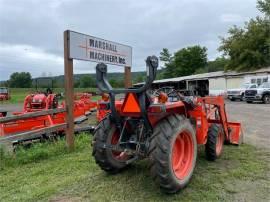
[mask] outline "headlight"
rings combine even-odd
[[[33,99],[33,102],[36,103],[41,103],[42,101],[42,99]]]
[[[260,95],[263,93],[263,90],[257,90],[257,94]]]

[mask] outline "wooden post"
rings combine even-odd
[[[125,79],[124,84],[125,82],[125,88],[129,88],[132,87],[131,72],[131,67],[127,66],[125,66],[124,79]]]
[[[69,59],[69,31],[65,31],[64,34],[64,59],[65,87],[65,93],[66,111],[67,109],[66,116],[66,121],[67,125],[66,132],[66,142],[69,150],[73,150],[74,148],[74,119],[73,115],[74,101],[73,79],[73,59]]]

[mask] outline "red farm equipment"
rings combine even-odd
[[[40,129],[48,127],[52,127],[58,124],[64,124],[65,120],[66,112],[62,112],[54,114],[47,115],[43,115],[31,118],[7,122],[0,124],[0,136],[6,136],[18,134],[23,133],[29,131]],[[58,103],[57,95],[51,92],[45,93],[39,93],[27,95],[24,101],[24,106],[22,111],[18,112],[13,112],[13,115],[19,115],[28,114],[34,112],[39,112],[49,110],[58,110],[65,109],[65,103],[59,104]],[[96,103],[91,101],[91,95],[87,94],[80,94],[74,102],[74,108],[73,112],[74,118],[74,124],[80,123],[88,119],[86,115],[90,114],[89,110],[90,111],[96,107]],[[6,116],[6,112],[0,112],[0,117]],[[63,133],[63,129],[56,132],[59,133]]]
[[[36,93],[38,94],[31,94],[27,96],[26,97],[24,101],[23,110],[23,112],[32,112],[58,108],[58,99],[56,95],[57,94]]]
[[[36,93],[31,94],[27,96],[26,97],[24,101],[23,111],[24,113],[31,112],[40,111],[45,110],[58,108],[58,99],[57,95],[53,93],[53,79],[49,78],[39,78],[40,79],[35,79],[36,91]],[[43,79],[47,80],[49,79],[51,82],[51,89],[49,86],[44,93],[42,90],[42,92],[38,90],[38,81],[41,80],[45,80]]]
[[[79,93],[75,94],[75,100],[82,104],[83,108],[84,108],[85,114],[91,114],[91,112],[95,110],[97,106],[97,102],[96,101],[92,101],[92,94],[88,93]]]
[[[4,87],[0,87],[0,101],[3,101],[11,99],[10,93],[8,88]]]
[[[240,123],[236,123],[228,122],[225,107],[224,101],[222,97],[207,97],[190,99],[189,97],[184,97],[174,100],[168,100],[169,96],[165,93],[160,91],[155,97],[151,97],[147,92],[155,78],[158,65],[158,58],[154,56],[149,56],[146,61],[147,71],[147,79],[145,85],[139,88],[121,89],[113,89],[107,81],[107,66],[101,63],[96,66],[98,88],[103,92],[109,94],[109,99],[100,103],[100,108],[109,112],[99,123],[94,132],[93,147],[93,155],[96,162],[102,170],[113,174],[119,172],[130,164],[141,159],[148,158],[150,162],[150,173],[157,184],[167,193],[174,193],[185,187],[191,179],[195,167],[197,156],[197,149],[198,145],[205,145],[205,151],[207,159],[213,161],[221,155],[224,142],[237,145],[241,143],[242,136]],[[125,94],[125,99],[122,101],[115,101],[115,94]]]

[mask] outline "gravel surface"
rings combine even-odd
[[[10,114],[12,112],[18,111],[22,111],[23,107],[23,104],[19,103],[21,104],[4,104],[0,103],[0,112],[2,111],[6,111]]]
[[[263,148],[270,150],[270,104],[265,104],[259,103],[247,104],[246,102],[234,101],[236,102],[226,101],[226,106],[228,117],[230,121],[234,121],[241,122],[244,135],[244,142]]]

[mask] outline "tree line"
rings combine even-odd
[[[30,72],[13,72],[10,77],[9,80],[0,83],[0,86],[4,86],[12,88],[46,88],[50,87],[57,88],[63,88],[64,86],[64,80],[59,79],[59,77],[48,77],[32,78]],[[96,88],[96,86],[97,88],[95,76],[94,78],[93,75],[89,75],[85,74],[78,77],[78,75],[74,75],[74,88]],[[123,73],[116,73],[117,75],[109,79],[110,84],[115,88],[120,88],[124,87]]]

